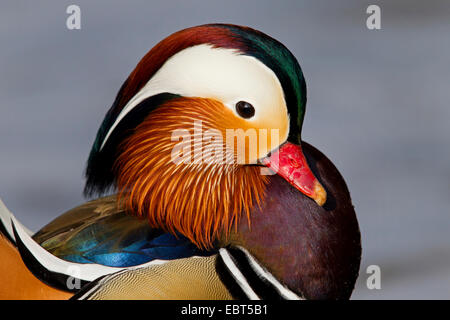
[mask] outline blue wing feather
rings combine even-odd
[[[151,228],[146,221],[130,215],[115,206],[115,197],[107,197],[87,203],[66,213],[49,224],[34,235],[34,239],[47,250],[59,258],[76,263],[94,263],[114,267],[128,267],[143,264],[157,259],[170,260],[196,256],[205,256],[215,254],[215,250],[202,250],[198,248],[184,236],[170,234],[158,229]]]

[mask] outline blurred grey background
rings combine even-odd
[[[354,299],[387,299],[450,298],[450,44],[450,1],[339,1],[339,5],[329,1],[208,1],[204,0],[124,1],[32,1],[2,0],[0,11],[0,197],[25,225],[36,230],[64,211],[82,203],[83,173],[88,153],[99,125],[121,84],[142,56],[161,39],[182,28],[210,22],[223,22],[247,25],[265,32],[283,42],[300,61],[308,83],[308,102],[303,138],[323,151],[337,166],[347,181],[359,219],[362,236],[363,261]],[[81,6],[82,29],[71,31],[66,28],[66,9],[71,3]],[[370,3],[381,6],[381,30],[370,31],[366,27],[366,8]],[[381,290],[368,290],[366,268],[371,264],[379,265],[382,271]]]

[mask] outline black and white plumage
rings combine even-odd
[[[61,291],[77,292],[74,298],[88,299],[149,298],[173,299],[188,298],[207,299],[346,299],[350,297],[358,274],[361,252],[359,227],[345,181],[328,158],[300,138],[306,103],[306,84],[299,64],[290,51],[275,39],[250,28],[230,25],[214,24],[186,29],[176,33],[156,45],[142,60],[124,83],[99,130],[88,160],[86,194],[91,195],[118,187],[118,197],[100,198],[69,211],[33,235],[22,226],[5,207],[0,206],[1,230],[12,243],[0,238],[0,248],[17,260],[17,253],[10,243],[15,244],[27,268],[15,261],[25,275],[30,271],[44,283]],[[258,136],[257,151],[242,163],[205,165],[169,162],[173,143],[170,131],[188,125],[200,119],[210,128],[221,132],[231,128],[275,131],[274,136]],[[219,147],[227,153],[225,159],[234,159],[234,146],[225,141]],[[259,166],[269,167],[274,174],[262,177]],[[8,277],[7,262],[0,266],[0,276]],[[252,109],[249,113],[240,112],[237,108],[243,104]]]

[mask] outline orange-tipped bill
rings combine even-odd
[[[325,190],[323,187],[314,175],[308,165],[305,157],[302,151],[301,146],[286,142],[278,150],[274,152],[268,157],[262,159],[262,163],[289,182],[293,186],[301,192],[312,199],[321,206],[326,202],[327,195]]]

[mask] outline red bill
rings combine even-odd
[[[293,186],[301,192],[314,200],[318,205],[322,206],[326,201],[327,195],[325,190],[318,180],[314,175],[308,165],[300,145],[296,145],[286,141],[278,150],[273,152],[269,157],[262,159],[262,163],[289,182]]]

